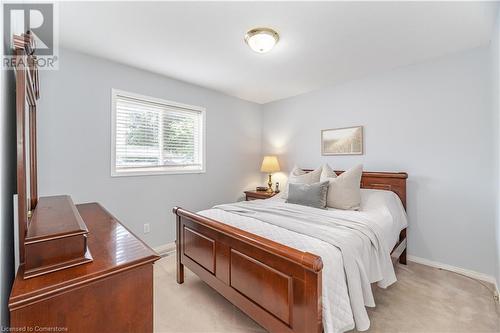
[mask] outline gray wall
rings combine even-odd
[[[0,203],[0,293],[1,300],[0,309],[0,327],[8,326],[9,320],[9,314],[7,304],[14,275],[14,242],[13,219],[13,195],[17,192],[16,187],[16,164],[15,101],[15,79],[13,70],[4,71],[0,69],[0,164],[0,182],[1,186]],[[0,36],[4,35],[0,31]]]
[[[295,165],[314,168],[328,161],[336,169],[350,168],[356,163],[363,163],[366,171],[408,171],[409,254],[415,256],[492,275],[496,274],[494,255],[496,249],[494,232],[496,183],[492,180],[494,176],[494,150],[495,130],[491,115],[489,48],[480,48],[474,50],[403,68],[310,93],[264,105],[263,110],[263,152],[279,154],[286,171]],[[365,154],[361,156],[322,157],[320,151],[320,129],[363,125],[365,130]]]
[[[69,193],[76,203],[96,201],[101,203],[128,227],[153,247],[174,241],[174,220],[171,208],[177,205],[193,210],[208,208],[218,203],[234,201],[241,197],[243,190],[253,187],[260,181],[259,164],[261,157],[261,117],[260,106],[207,89],[97,58],[66,50],[61,50],[59,71],[42,71],[40,77],[42,89],[38,119],[39,192],[41,196]],[[206,108],[207,170],[205,174],[195,174],[119,177],[110,177],[111,88],[128,91]],[[143,223],[150,223],[152,231],[148,234],[143,234]],[[148,61],[144,58],[137,61]]]
[[[496,128],[496,133],[494,150],[495,162],[495,181],[497,188],[495,199],[496,199],[496,221],[495,225],[496,245],[496,274],[497,286],[500,286],[500,208],[499,201],[500,197],[499,193],[500,187],[500,181],[499,177],[500,169],[500,144],[499,140],[500,116],[500,49],[500,8],[497,13],[497,17],[493,32],[492,40],[490,45],[491,67],[492,106],[493,116],[493,123]]]

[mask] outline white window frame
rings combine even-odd
[[[206,173],[206,109],[202,107],[185,104],[144,95],[138,94],[116,89],[112,89],[111,94],[112,98],[111,113],[111,177],[160,175],[169,174],[189,174]],[[128,97],[140,100],[144,100],[148,102],[152,102],[172,107],[183,108],[189,110],[201,112],[202,121],[201,128],[201,139],[202,168],[197,170],[184,169],[184,167],[168,167],[164,166],[143,168],[136,168],[129,170],[116,171],[116,103],[118,96]]]

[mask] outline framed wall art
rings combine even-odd
[[[353,127],[333,129],[326,129],[321,131],[321,149],[322,155],[363,155],[363,126],[357,126],[357,127]]]

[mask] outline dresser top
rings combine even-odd
[[[66,195],[59,196],[40,197],[28,228],[25,243],[35,242],[48,237],[65,236],[71,236],[77,234],[83,234],[87,233],[87,228],[77,212],[70,196]]]
[[[20,266],[13,285],[9,303],[11,309],[41,298],[102,278],[126,269],[156,261],[160,258],[155,252],[133,234],[97,202],[77,205],[77,209],[88,229],[88,247],[94,260],[89,263],[27,279],[23,279],[23,266]]]

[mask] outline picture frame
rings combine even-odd
[[[352,127],[347,127],[321,130],[321,153],[323,156],[342,155],[361,155],[364,153],[364,149],[363,126],[356,126]]]

